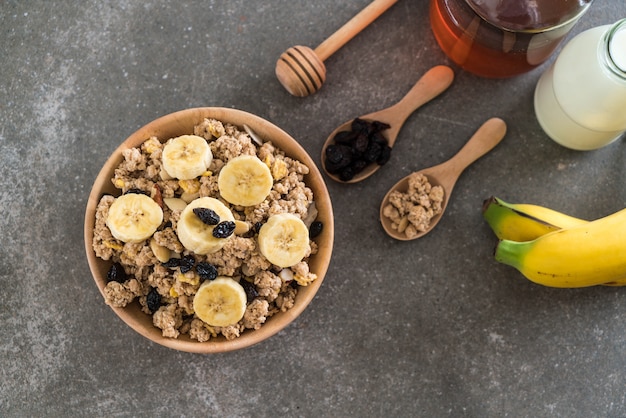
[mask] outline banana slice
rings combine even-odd
[[[225,238],[217,238],[213,236],[213,230],[216,225],[209,225],[204,223],[193,211],[194,208],[205,208],[213,210],[220,217],[220,222],[225,221],[235,221],[232,213],[228,207],[218,200],[210,197],[203,197],[194,200],[187,205],[181,213],[180,218],[177,224],[177,230],[178,238],[185,248],[198,254],[206,254],[213,253],[220,250],[232,236]]]
[[[211,281],[206,281],[200,286],[193,299],[193,308],[197,316],[203,321],[209,325],[223,327],[235,324],[242,319],[246,310],[247,299],[245,291],[241,285],[233,279],[225,276],[221,276]]]
[[[300,262],[309,250],[309,235],[307,227],[301,219],[294,215],[289,213],[282,213],[270,216],[268,220],[261,228],[258,235],[259,251],[273,264],[283,268],[292,266]]]
[[[133,243],[141,242],[152,236],[163,221],[163,212],[160,206],[151,198],[143,194],[129,193],[115,199],[110,208],[105,222],[114,237],[124,242]]]
[[[254,206],[264,201],[271,191],[273,184],[273,180],[271,172],[268,166],[255,156],[247,155],[242,155],[229,160],[219,173],[218,180],[218,185],[219,191],[222,197],[231,204],[245,206]]]
[[[168,175],[179,180],[187,180],[195,178],[206,172],[211,163],[213,156],[207,141],[201,137],[193,135],[183,135],[169,140],[165,145],[162,152],[162,158],[163,168]]]

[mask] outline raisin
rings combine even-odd
[[[123,194],[143,194],[147,196],[149,196],[151,195],[147,192],[143,190],[136,188],[132,188],[128,190]]]
[[[325,165],[328,172],[332,174],[337,173],[343,168],[348,166],[352,162],[353,158],[353,152],[350,146],[346,145],[336,144],[327,147],[325,151]]]
[[[216,238],[226,238],[230,236],[234,231],[236,226],[235,222],[231,221],[223,221],[216,225],[211,234]]]
[[[159,308],[161,304],[161,295],[157,292],[156,288],[152,288],[149,292],[146,297],[146,305],[148,309],[151,313],[155,313]]]
[[[240,282],[240,283],[244,290],[246,294],[248,303],[252,302],[255,298],[259,296],[259,294],[254,284],[244,279],[243,278]]]
[[[256,222],[253,226],[253,228],[252,228],[255,233],[258,234],[260,230],[263,225],[263,223],[261,222]]]
[[[350,146],[356,137],[356,133],[353,131],[340,131],[334,136],[333,140],[335,144],[345,145],[349,145]]]
[[[329,162],[333,164],[337,164],[341,162],[343,158],[343,154],[340,146],[336,145],[330,145],[326,148],[325,153],[327,162]]]
[[[369,125],[370,125],[368,122],[364,120],[359,118],[355,118],[352,122],[351,127],[352,130],[357,132],[359,133],[363,132],[366,133],[370,130]]]
[[[125,282],[127,279],[127,275],[123,267],[120,263],[114,263],[110,268],[107,274],[107,281],[109,282],[113,281],[121,283]]]
[[[341,169],[338,165],[327,162],[325,164],[326,171],[330,174],[337,174]]]
[[[386,123],[378,121],[373,121],[372,124],[373,129],[378,132],[379,131],[385,130],[390,128],[390,125]]]
[[[373,143],[376,143],[382,146],[388,145],[388,139],[383,135],[379,132],[376,132],[372,134],[370,138]]]
[[[382,165],[386,164],[389,160],[391,155],[391,147],[387,146],[384,146],[379,157],[376,162],[377,164]]]
[[[323,229],[323,223],[319,221],[315,221],[313,222],[312,222],[309,228],[309,237],[312,238],[319,236]]]
[[[358,159],[360,160],[353,161],[350,167],[353,171],[355,174],[362,171],[362,170],[370,164],[369,162],[363,159]]]
[[[382,153],[383,147],[379,144],[375,142],[371,142],[368,147],[363,157],[366,162],[371,163],[378,161]]]
[[[205,262],[201,262],[196,265],[196,271],[199,275],[202,281],[209,280],[214,280],[218,276],[218,272],[216,267],[209,263]]]
[[[327,161],[333,165],[339,168],[345,167],[351,163],[353,155],[352,150],[349,146],[343,145],[336,145],[332,147],[331,154],[332,152],[332,158],[328,158],[328,147],[327,149]]]
[[[351,148],[347,146],[341,146],[342,158],[342,159],[339,164],[340,166],[344,167],[348,165],[352,162],[353,158],[353,152]]]
[[[196,261],[193,255],[185,255],[180,261],[179,268],[180,266],[180,272],[184,274],[192,270],[194,266]]]
[[[356,139],[354,145],[354,150],[360,154],[364,153],[367,149],[369,144],[369,139],[368,135],[364,134],[360,134]]]
[[[351,180],[354,176],[355,175],[354,170],[350,167],[345,167],[340,171],[339,176],[340,180],[343,181],[347,181]]]
[[[180,266],[181,260],[180,258],[171,257],[167,262],[162,263],[163,266],[169,268],[176,268]]]
[[[204,223],[208,225],[217,225],[220,221],[220,217],[216,212],[211,209],[200,207],[193,209],[194,214]]]

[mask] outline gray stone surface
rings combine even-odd
[[[273,76],[278,55],[293,44],[316,46],[366,5],[368,0],[345,2],[324,0],[308,3],[285,0],[133,1],[3,0],[0,4],[0,296],[0,416],[204,416],[255,417],[285,416],[620,417],[626,415],[626,296],[623,289],[601,287],[578,290],[549,289],[532,284],[515,271],[492,260],[495,238],[479,214],[483,199],[494,194],[510,201],[542,204],[584,218],[598,218],[624,207],[626,199],[625,147],[622,140],[596,152],[574,152],[556,145],[543,134],[533,114],[532,91],[543,68],[509,80],[484,80],[455,69],[457,79],[449,91],[408,118],[390,164],[364,183],[347,186],[328,181],[336,218],[336,240],[332,264],[321,289],[311,305],[296,322],[266,342],[238,352],[210,356],[181,353],[153,344],[124,325],[105,305],[90,275],[83,249],[83,217],[88,193],[100,166],[124,138],[149,121],[173,111],[196,106],[236,107],[269,119],[297,138],[318,163],[322,140],[342,121],[395,103],[430,66],[450,63],[438,48],[429,29],[427,1],[401,1],[325,62],[329,78],[319,93],[303,99],[289,96]],[[491,153],[466,170],[456,186],[448,211],[434,233],[416,242],[399,242],[385,236],[377,218],[380,199],[396,180],[414,170],[439,163],[453,155],[484,119],[499,115],[510,125],[506,139]],[[626,16],[623,1],[597,0],[573,33]]]

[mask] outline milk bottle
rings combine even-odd
[[[604,146],[616,140],[626,129],[626,18],[614,24],[592,28],[574,37],[563,49],[553,64],[541,77],[536,86],[534,102],[536,116],[541,126],[548,136],[561,145],[575,150],[593,150]]]

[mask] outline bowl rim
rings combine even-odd
[[[233,108],[217,107],[195,107],[181,110],[164,115],[144,125],[129,136],[114,150],[100,169],[90,191],[85,211],[84,226],[84,245],[91,274],[103,298],[106,281],[106,273],[102,267],[108,262],[97,257],[92,247],[96,208],[100,199],[104,194],[117,192],[110,180],[114,169],[122,160],[122,150],[137,146],[150,137],[155,136],[162,141],[179,135],[193,133],[193,126],[206,118],[213,118],[236,126],[241,129],[245,123],[261,137],[273,143],[288,156],[296,159],[308,166],[310,172],[305,177],[305,183],[313,191],[318,212],[318,219],[323,222],[324,227],[318,243],[318,252],[310,258],[311,271],[318,275],[317,279],[307,286],[299,288],[294,306],[286,311],[277,313],[271,317],[257,330],[246,329],[239,337],[228,341],[222,336],[203,342],[192,340],[186,335],[175,338],[163,337],[160,329],[152,325],[152,318],[141,311],[138,300],[123,308],[109,306],[121,320],[141,335],[156,343],[169,348],[186,352],[207,354],[234,351],[260,343],[282,330],[294,321],[306,308],[311,302],[321,286],[329,267],[334,241],[334,222],[332,205],[325,181],[314,161],[302,146],[288,133],[267,120],[248,112]],[[275,139],[280,138],[278,142],[286,140],[288,144],[276,144]]]

